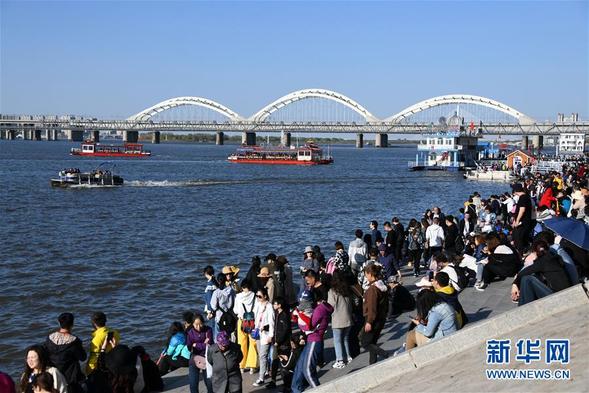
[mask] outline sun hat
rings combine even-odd
[[[237,274],[240,270],[239,268],[233,265],[223,266],[222,273],[225,274]]]
[[[270,272],[268,267],[265,266],[260,269],[260,273],[256,276],[262,278],[271,277]]]
[[[313,252],[314,252],[313,247],[309,246],[308,245],[305,249],[304,253]]]

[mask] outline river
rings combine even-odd
[[[397,215],[405,226],[410,218],[420,216],[426,208],[439,205],[445,213],[455,213],[469,193],[479,191],[483,196],[507,190],[506,184],[466,182],[456,173],[407,171],[407,162],[415,157],[416,147],[400,147],[381,149],[340,146],[331,149],[335,159],[334,165],[310,167],[230,164],[226,159],[236,146],[181,144],[146,145],[153,153],[152,158],[115,160],[117,173],[125,178],[125,186],[114,189],[53,189],[48,182],[61,169],[70,167],[91,170],[105,160],[69,156],[69,149],[79,144],[66,142],[0,141],[0,317],[0,368],[16,377],[22,370],[26,346],[44,341],[47,334],[56,327],[59,313],[69,311],[76,315],[74,331],[87,345],[91,332],[90,315],[100,309],[108,315],[108,325],[121,331],[123,344],[144,345],[153,357],[160,351],[170,322],[179,319],[184,310],[202,310],[204,282],[201,269],[209,263],[218,268],[226,264],[238,265],[245,276],[251,255],[265,255],[270,252],[286,255],[293,265],[298,266],[305,246],[319,244],[327,257],[332,254],[334,241],[350,242],[357,227],[367,231],[369,220],[376,219],[381,223]]]

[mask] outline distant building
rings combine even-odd
[[[535,157],[528,153],[521,150],[517,150],[512,152],[507,155],[507,168],[512,169],[519,163],[523,167],[533,164],[535,161]]]
[[[559,147],[559,154],[582,154],[585,149],[585,134],[580,134],[564,133],[560,135],[558,147]]]

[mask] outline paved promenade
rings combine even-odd
[[[504,281],[492,283],[483,293],[470,288],[465,289],[460,296],[460,300],[471,323],[504,313],[517,307],[510,299],[511,278]],[[329,329],[325,344],[325,359],[327,363],[319,372],[319,381],[323,384],[364,368],[368,366],[368,353],[363,352],[349,365],[343,369],[333,369],[332,365],[335,360],[335,354],[331,337],[331,329]],[[379,341],[383,348],[391,354],[402,345],[405,339],[405,335],[410,319],[415,313],[409,312],[387,322]],[[166,392],[183,393],[189,393],[188,383],[187,368],[176,370],[176,371],[165,376]],[[266,392],[281,391],[282,385],[279,380],[277,389],[270,390],[263,387],[253,387],[252,385],[258,375],[243,374],[243,392]],[[404,284],[414,295],[417,291],[417,287],[413,284],[418,281],[407,268],[404,272]],[[201,382],[199,392],[206,392],[205,384]],[[422,388],[416,386],[416,391]]]

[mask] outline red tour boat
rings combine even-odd
[[[333,157],[329,155],[324,155],[322,149],[314,143],[308,143],[301,147],[291,148],[279,146],[243,146],[237,149],[237,151],[228,157],[229,161],[235,163],[260,164],[285,165],[323,165],[333,163]]]
[[[86,141],[81,144],[81,148],[72,148],[70,154],[73,155],[97,157],[150,157],[151,152],[143,149],[143,145],[134,143],[126,143],[123,145],[104,145],[91,141]]]

